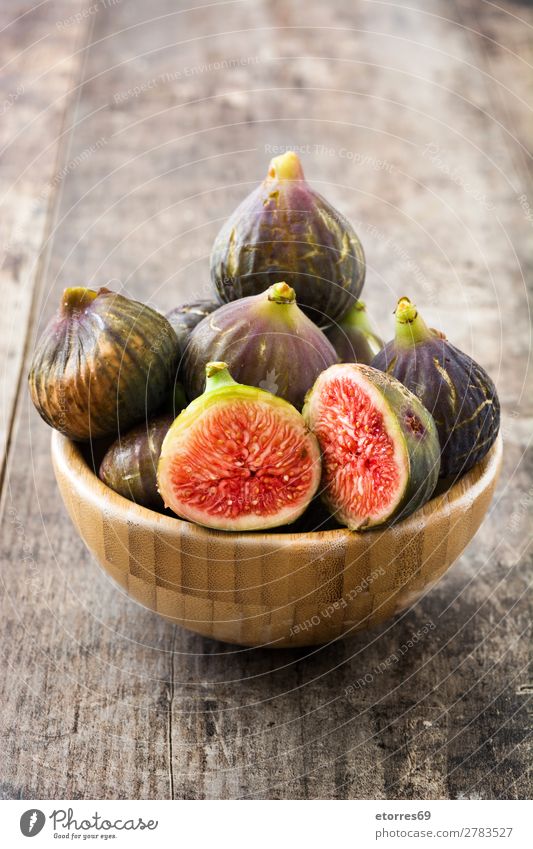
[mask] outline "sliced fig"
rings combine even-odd
[[[317,489],[320,478],[320,453],[316,439],[307,429],[301,415],[292,405],[258,388],[237,384],[231,377],[225,363],[213,362],[206,365],[206,392],[186,408],[174,422],[164,439],[158,467],[158,487],[165,504],[183,518],[211,528],[230,531],[260,530],[290,523],[302,515]]]
[[[287,152],[271,160],[266,179],[237,208],[222,228],[215,241],[211,258],[211,276],[220,298],[225,302],[260,293],[278,280],[284,280],[295,289],[299,304],[314,321],[321,326],[340,320],[361,291],[365,275],[365,259],[362,246],[350,223],[320,195],[311,189],[305,180],[300,160],[295,152]]]
[[[373,359],[383,346],[383,342],[373,329],[369,320],[365,304],[361,301],[356,301],[339,323],[332,326],[325,331],[327,336],[335,348],[340,362],[352,363],[357,362],[370,365]]]
[[[363,364],[340,364],[331,367],[320,376],[308,396],[303,413],[305,421],[318,438],[322,454],[322,493],[324,500],[337,520],[353,530],[362,530],[403,519],[426,502],[434,491],[439,474],[440,454],[437,432],[432,417],[416,397],[395,379]]]
[[[163,440],[174,419],[173,413],[165,413],[150,421],[136,426],[123,437],[119,437],[109,448],[103,458],[99,471],[99,477],[107,486],[124,497],[140,505],[154,509],[163,509],[163,502],[157,488],[157,468]]]
[[[396,337],[384,347],[373,360],[372,365],[394,376],[417,396],[434,417],[441,445],[441,477],[462,475],[484,457],[496,439],[500,424],[500,404],[494,383],[484,369],[470,357],[448,342],[444,334],[427,326],[414,304],[404,297],[399,300],[396,310]]]
[[[183,370],[185,385],[190,398],[194,398],[202,393],[205,381],[205,368],[208,361],[225,361],[238,382],[259,387],[278,395],[301,409],[305,395],[320,372],[337,361],[336,351],[324,334],[298,307],[293,289],[283,281],[272,286],[264,293],[239,300],[223,306],[202,321],[191,334],[184,359]]]

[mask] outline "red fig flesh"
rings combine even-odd
[[[189,405],[174,422],[163,442],[158,470],[158,487],[166,505],[183,518],[211,528],[236,531],[260,530],[293,522],[303,513],[316,491],[320,478],[320,453],[316,439],[309,431],[297,410],[285,401],[257,388],[238,384],[230,377],[225,363],[209,363],[207,367],[207,388],[204,394]]]

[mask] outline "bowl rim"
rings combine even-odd
[[[177,517],[159,513],[129,500],[112,490],[102,482],[87,462],[82,452],[82,443],[76,442],[57,431],[52,431],[51,451],[54,467],[91,501],[100,503],[104,500],[128,522],[173,533],[188,533],[207,541],[216,537],[256,543],[268,541],[272,543],[287,543],[292,540],[307,541],[311,544],[318,542],[343,542],[346,538],[369,539],[376,534],[392,530],[411,533],[420,528],[420,523],[423,519],[434,520],[449,514],[450,510],[467,509],[475,498],[497,477],[501,466],[503,447],[501,431],[486,455],[471,469],[455,481],[448,489],[432,498],[407,518],[390,526],[382,526],[362,532],[352,531],[347,528],[317,531],[301,532],[222,531],[200,526]]]

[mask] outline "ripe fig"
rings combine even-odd
[[[149,307],[103,288],[97,291],[75,286],[64,291],[59,310],[49,323],[36,347],[29,376],[29,387],[32,400],[41,417],[51,426],[75,440],[85,440],[120,433],[158,409],[171,392],[177,363],[178,343],[174,332],[167,319]]]
[[[289,403],[258,388],[237,384],[230,375],[226,363],[214,362],[206,365],[206,391],[178,416],[164,439],[157,472],[159,490],[166,506],[183,518],[211,528],[230,531],[261,530],[294,522],[305,510],[317,489],[320,478],[320,453],[316,439],[307,429],[300,413]]]
[[[180,351],[180,358],[184,354],[191,332],[203,318],[210,314],[220,306],[219,302],[208,300],[197,300],[199,301],[182,304],[172,310],[165,315],[171,325],[177,337]]]
[[[305,179],[299,158],[293,151],[272,159],[265,180],[241,203],[223,226],[215,241],[211,258],[211,276],[220,298],[225,302],[259,293],[278,280],[284,280],[295,289],[299,304],[314,321],[321,326],[340,320],[361,291],[365,275],[365,259],[362,246],[350,223],[321,196],[310,188]]]
[[[179,412],[187,406],[187,399],[184,387],[182,383],[178,381],[175,381],[171,395],[169,405],[173,413],[173,419],[177,416]]]
[[[173,413],[165,413],[147,422],[138,424],[123,437],[119,436],[106,452],[99,469],[99,477],[110,488],[124,497],[140,505],[154,509],[163,509],[163,502],[157,488],[157,468],[163,440],[174,419]]]
[[[322,494],[325,502],[337,520],[352,530],[363,530],[403,519],[426,502],[431,496],[438,480],[440,457],[438,436],[432,417],[416,397],[394,378],[364,364],[340,364],[331,367],[321,374],[307,397],[303,413],[305,421],[318,438],[322,454]]]
[[[451,344],[441,332],[428,328],[415,306],[405,297],[399,300],[396,310],[396,335],[373,360],[372,365],[394,376],[416,395],[433,416],[438,430],[441,448],[441,477],[457,476],[466,472],[485,456],[497,437],[500,423],[500,404],[494,384],[484,369],[470,357]]]
[[[356,301],[340,322],[328,328],[325,332],[335,349],[340,362],[352,363],[357,362],[370,365],[373,359],[382,347],[384,343],[371,327],[365,305],[362,301]]]
[[[337,361],[336,352],[322,331],[301,311],[296,303],[294,290],[282,281],[270,287],[266,292],[224,305],[201,322],[191,334],[184,359],[183,370],[186,389],[191,398],[197,397],[203,391],[206,362],[217,360],[226,362],[235,379],[243,384],[257,386],[278,395],[301,409],[306,393],[322,370]]]

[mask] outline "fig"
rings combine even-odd
[[[99,468],[99,477],[110,488],[124,497],[140,505],[154,509],[163,509],[163,502],[157,488],[157,468],[163,440],[174,419],[173,413],[165,413],[147,422],[136,425],[123,437],[118,437],[107,450]]]
[[[278,395],[301,410],[305,395],[320,372],[337,361],[336,352],[324,334],[298,307],[293,289],[284,282],[273,284],[266,292],[224,305],[197,325],[190,337],[184,359],[183,372],[187,392],[192,399],[203,391],[206,364],[210,361],[225,361],[238,382],[259,387]]]
[[[361,292],[365,275],[365,259],[362,246],[350,223],[321,196],[310,188],[305,179],[297,153],[287,152],[272,159],[265,179],[237,208],[223,226],[216,238],[211,257],[211,275],[220,299],[225,302],[257,294],[281,278],[295,289],[299,304],[314,321],[321,326],[340,320]]]
[[[485,456],[497,437],[500,423],[500,404],[495,386],[488,374],[478,363],[447,341],[444,334],[427,326],[413,303],[404,297],[399,300],[395,313],[396,321],[395,338],[380,351],[373,361],[373,366],[396,377],[417,396],[434,417],[439,436],[441,449],[441,477],[457,476],[466,472]]]
[[[438,480],[440,461],[440,451],[437,431],[431,416],[418,399],[393,377],[363,364],[339,364],[331,367],[321,374],[307,397],[303,415],[307,424],[317,437],[322,453],[322,497],[336,519],[352,530],[363,530],[403,519],[421,506],[431,497]]]
[[[166,319],[150,307],[103,288],[95,291],[80,286],[64,290],[59,310],[49,323],[35,349],[29,377],[29,387],[32,400],[41,417],[51,426],[75,440],[84,440],[120,433],[156,411],[172,391],[177,362],[178,344],[174,331]]]
[[[178,416],[164,439],[157,472],[159,490],[166,506],[183,518],[211,528],[229,531],[261,530],[291,523],[301,516],[316,492],[320,479],[320,453],[316,438],[308,430],[300,413],[289,403],[261,389],[235,383],[224,362],[213,362],[206,365],[206,391]]]
[[[180,350],[180,356],[182,356],[186,348],[190,335],[192,331],[200,321],[219,307],[220,303],[210,300],[199,300],[197,301],[183,304],[175,308],[166,314],[167,319],[171,325],[177,337]]]
[[[326,329],[325,333],[333,345],[337,353],[339,361],[348,363],[357,362],[370,365],[373,359],[382,347],[384,343],[371,327],[365,304],[359,299],[349,310],[340,322]]]
[[[175,381],[170,401],[171,407],[173,414],[173,419],[177,416],[179,412],[187,406],[187,399],[184,386],[180,381]]]

